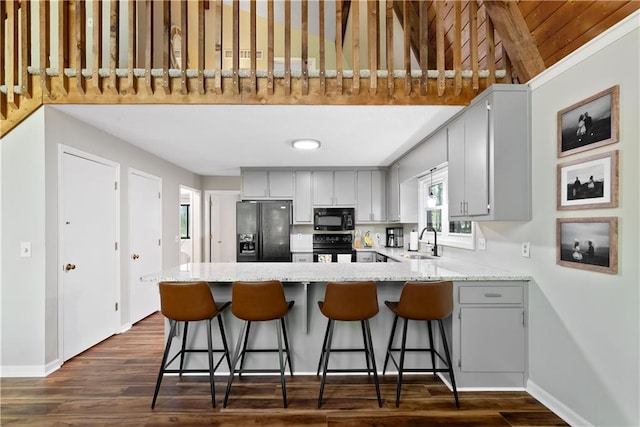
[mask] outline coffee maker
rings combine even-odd
[[[404,246],[404,242],[403,229],[402,227],[386,227],[386,247],[393,248],[400,248]]]

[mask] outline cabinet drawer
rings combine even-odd
[[[523,291],[522,286],[496,286],[492,287],[484,286],[461,286],[459,289],[459,303],[464,304],[519,304],[523,303]]]
[[[292,262],[313,262],[313,254],[311,253],[293,253],[292,256]]]

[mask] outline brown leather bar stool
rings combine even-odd
[[[208,284],[204,281],[175,283],[163,282],[159,283],[161,310],[162,314],[169,320],[170,328],[151,406],[154,408],[162,380],[165,373],[179,373],[180,377],[184,373],[209,373],[210,387],[212,406],[215,407],[215,396],[214,373],[224,358],[230,367],[231,365],[224,327],[222,322],[221,315],[231,303],[227,302],[218,307],[215,302]],[[207,349],[186,349],[189,322],[207,320]],[[208,352],[209,369],[184,369],[185,354],[199,352]],[[171,360],[167,361],[172,342],[179,322],[184,322],[184,328],[181,349]],[[213,350],[211,331],[211,326],[213,318],[217,318],[222,341],[223,349]],[[169,369],[168,366],[178,357],[180,357],[179,369]],[[214,352],[222,352],[223,354],[215,365],[213,356]]]
[[[363,281],[361,282],[327,282],[324,301],[319,301],[318,304],[323,315],[327,317],[328,321],[317,371],[318,376],[322,365],[322,377],[318,403],[318,409],[322,404],[322,399],[327,372],[362,372],[373,373],[379,408],[382,403],[369,322],[369,319],[373,317],[379,312],[376,283],[372,281]],[[360,321],[363,335],[364,348],[351,348],[331,349],[335,321]],[[367,369],[328,369],[329,357],[331,352],[343,352],[364,351]]]
[[[403,374],[405,372],[431,372],[435,375],[439,372],[449,372],[456,404],[459,408],[458,395],[448,346],[442,320],[450,316],[453,310],[453,285],[451,281],[442,282],[406,282],[403,288],[398,302],[385,301],[386,306],[395,314],[386,354],[383,370],[383,375],[386,370],[387,364],[390,357],[398,370],[396,398],[396,407],[399,406]],[[406,348],[407,325],[409,320],[426,321],[430,348]],[[410,369],[404,368],[404,357],[406,351],[429,351],[431,358],[431,368],[416,368]],[[431,321],[438,321],[444,349],[445,358],[434,348]],[[404,318],[401,348],[392,348],[398,317]],[[436,356],[446,364],[446,368],[436,368]],[[398,364],[392,354],[395,350],[400,352],[400,359]]]
[[[223,406],[226,408],[233,379],[237,372],[239,376],[243,373],[257,373],[280,372],[284,408],[287,404],[285,374],[285,368],[288,363],[291,376],[293,374],[289,346],[284,318],[294,305],[295,301],[286,301],[281,281],[276,280],[270,281],[237,281],[232,284],[232,312],[237,318],[244,320],[234,352]],[[277,320],[279,324],[276,328],[278,349],[248,349],[248,341],[251,322],[269,321]],[[251,352],[274,352],[278,352],[280,365],[279,369],[244,369],[245,354]],[[284,338],[284,350],[282,343],[282,334]],[[240,367],[236,369],[239,359]],[[286,361],[283,357],[286,352]]]

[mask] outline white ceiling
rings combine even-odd
[[[240,167],[338,167],[387,166],[433,131],[463,107],[445,106],[288,106],[238,105],[57,105],[57,109],[129,143],[197,174],[205,176],[226,175],[239,175]],[[299,152],[291,148],[291,142],[298,138],[312,138],[320,140],[322,144],[320,150]]]

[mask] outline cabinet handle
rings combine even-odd
[[[497,298],[502,297],[502,294],[500,293],[485,293],[484,296],[488,298]]]

